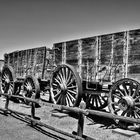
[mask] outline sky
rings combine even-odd
[[[76,39],[104,34],[122,31],[136,29],[140,29],[140,0],[0,0],[0,59],[3,59],[3,55],[14,51],[19,50],[27,49],[44,46],[52,48],[53,44],[54,43]]]

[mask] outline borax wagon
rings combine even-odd
[[[87,38],[83,38],[76,40],[69,41],[57,43],[54,44],[52,49],[44,47],[18,51],[7,54],[5,54],[4,59],[5,64],[2,71],[2,75],[1,80],[2,82],[1,91],[6,94],[21,94],[22,90],[22,95],[27,97],[31,97],[35,94],[35,98],[40,98],[40,93],[43,92],[44,93],[48,90],[50,94],[50,99],[53,103],[58,104],[69,106],[78,106],[82,98],[86,103],[88,108],[98,110],[102,109],[108,106],[111,113],[116,114],[121,116],[125,116],[138,119],[140,118],[140,47],[140,29],[136,30],[132,30],[96,36]]]

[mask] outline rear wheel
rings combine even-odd
[[[118,81],[113,85],[111,90],[109,94],[109,108],[112,114],[115,114],[120,116],[129,117],[137,119],[140,119],[140,85],[137,81],[130,79],[126,78]],[[129,124],[118,120],[114,120],[118,123],[125,124],[126,127],[131,124]]]
[[[35,99],[39,99],[40,97],[40,88],[38,80],[34,77],[32,76],[27,76],[24,81],[23,86],[23,96],[26,97]],[[29,104],[29,101],[25,100],[23,101],[27,104]]]
[[[101,94],[97,95],[90,94],[87,101],[87,107],[88,107],[95,110],[100,110],[104,108],[108,105],[108,95],[107,97],[106,93],[102,92]]]
[[[82,87],[81,80],[78,74],[75,69],[72,66],[64,64],[63,65],[59,65],[55,70],[52,75],[52,77],[50,83],[51,98],[53,102],[53,103],[58,104],[69,106],[78,106],[81,100],[82,94]]]

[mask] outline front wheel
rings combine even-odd
[[[69,106],[78,106],[81,100],[82,94],[82,87],[81,80],[78,74],[75,69],[72,66],[65,64],[61,65],[59,65],[55,70],[52,75],[51,81],[50,82],[50,86],[51,98],[53,102],[53,103],[58,104]]]

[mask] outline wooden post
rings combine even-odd
[[[33,102],[31,102],[31,118],[35,119],[33,118],[35,118],[35,103]],[[31,120],[31,126],[34,126],[35,125],[34,121]],[[35,95],[33,93],[32,98],[33,99],[35,99]]]
[[[7,115],[8,108],[9,102],[9,96],[4,97],[6,98],[5,107],[5,109],[4,114]]]
[[[77,135],[81,137],[83,136],[84,120],[84,114],[83,113],[79,113],[78,126],[77,131]],[[85,109],[86,107],[86,103],[82,100],[80,103],[80,109]],[[77,140],[77,139],[76,138],[76,140]]]

